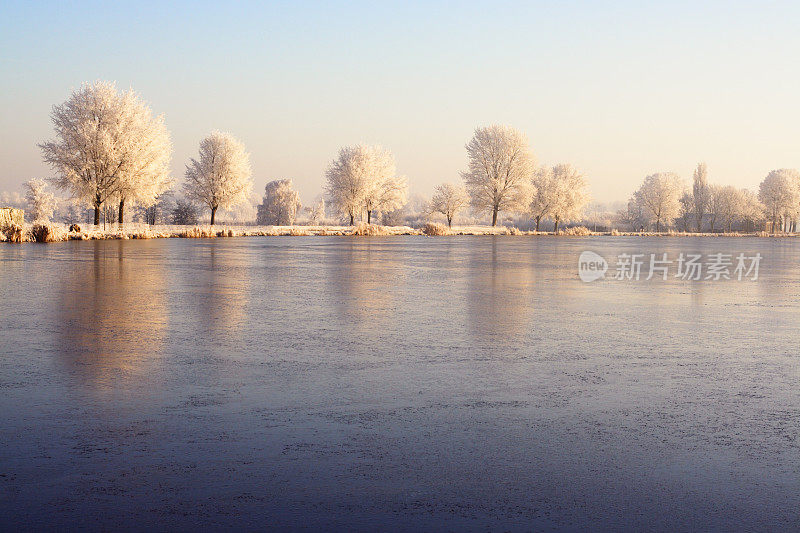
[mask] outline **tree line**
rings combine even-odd
[[[695,169],[690,187],[685,185],[678,175],[671,173],[658,173],[647,176],[641,186],[628,201],[627,208],[620,212],[619,219],[636,229],[654,227],[657,232],[664,228],[675,227],[680,230],[702,232],[707,230],[713,233],[719,230],[730,232],[735,224],[754,232],[762,221],[773,233],[777,231],[795,231],[797,218],[800,214],[800,172],[793,169],[780,169],[771,171],[760,184],[758,193],[745,189],[709,183],[707,166],[701,162]]]
[[[66,191],[78,203],[93,209],[95,226],[112,205],[116,221],[124,223],[126,205],[152,211],[176,186],[169,172],[173,146],[162,114],[156,116],[134,90],[118,91],[114,83],[100,81],[84,85],[61,104],[54,106],[51,114],[55,138],[40,144],[44,161],[54,170],[53,184]],[[539,167],[524,134],[510,126],[492,125],[477,128],[466,146],[467,168],[460,173],[461,183],[440,184],[422,210],[442,215],[450,227],[457,216],[468,209],[480,216],[489,216],[493,226],[504,216],[518,215],[529,219],[538,232],[542,221],[549,220],[557,232],[560,224],[579,220],[589,199],[585,176],[569,163]],[[615,219],[636,229],[723,230],[730,231],[734,224],[767,222],[773,230],[793,231],[800,211],[800,173],[791,169],[773,170],[761,183],[758,194],[734,187],[708,184],[706,164],[699,164],[688,188],[676,174],[666,172],[648,175]],[[341,148],[324,173],[324,196],[306,210],[311,220],[323,221],[329,213],[352,225],[359,219],[371,224],[379,214],[385,219],[408,203],[408,179],[397,174],[394,156],[381,145],[358,144]],[[219,209],[229,209],[250,202],[253,186],[250,156],[242,142],[228,133],[214,131],[200,141],[198,155],[187,163],[180,189],[183,196],[173,207],[173,221],[196,223],[196,206],[204,206],[213,226]],[[294,225],[302,205],[290,179],[270,181],[255,214],[256,224]],[[26,184],[26,201],[35,220],[49,219],[55,207],[55,197],[46,190],[46,181],[35,178]]]

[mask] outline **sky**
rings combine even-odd
[[[800,167],[800,2],[287,2],[23,2],[0,0],[0,190],[21,190],[24,180],[52,175],[36,144],[53,137],[50,110],[86,81],[113,80],[122,88],[132,87],[165,119],[174,143],[173,174],[180,183],[189,158],[195,156],[200,139],[214,129],[231,132],[245,143],[251,155],[254,183],[259,194],[270,179],[292,178],[306,204],[322,192],[325,169],[340,147],[361,142],[381,144],[395,153],[399,173],[408,177],[412,194],[429,195],[440,182],[457,182],[466,166],[465,144],[476,127],[496,123],[510,124],[527,134],[538,164],[572,163],[584,172],[596,202],[624,201],[649,173],[674,171],[688,181],[697,162],[707,162],[710,181],[754,189],[772,168]]]

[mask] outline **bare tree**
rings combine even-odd
[[[656,232],[660,232],[662,222],[668,226],[679,214],[679,202],[680,194],[683,188],[679,177],[672,173],[656,173],[646,177],[643,183],[635,194],[636,200],[650,215],[656,221]]]
[[[648,216],[643,206],[637,199],[635,193],[628,201],[625,209],[620,210],[617,214],[617,216],[620,222],[630,226],[633,231],[637,231],[638,230],[648,223]]]
[[[160,222],[164,224],[170,223],[171,214],[175,206],[176,199],[171,191],[166,191],[155,198],[151,205],[146,206],[140,206],[143,216],[145,222],[150,225],[154,225]]]
[[[172,219],[172,223],[178,225],[196,225],[198,222],[198,218],[197,207],[190,201],[183,199],[178,199],[175,204],[171,213]]]
[[[61,105],[54,106],[51,116],[57,139],[40,144],[44,159],[57,173],[54,183],[59,187],[70,191],[74,198],[91,203],[95,208],[94,224],[99,225],[101,205],[116,195],[124,207],[124,198],[134,193],[148,199],[149,194],[141,191],[152,187],[154,181],[162,183],[166,175],[171,155],[171,144],[162,117],[153,117],[150,110],[132,90],[119,93],[113,83],[98,82],[85,85]]]
[[[679,200],[679,210],[678,217],[681,223],[682,231],[689,232],[689,223],[696,210],[696,205],[694,195],[688,191],[684,191]]]
[[[476,211],[490,210],[492,215],[492,226],[496,226],[498,213],[502,211],[522,211],[527,207],[530,191],[530,181],[534,168],[534,161],[524,134],[509,126],[492,125],[476,129],[472,138],[466,145],[468,157],[468,170],[461,173],[471,200],[471,204]]]
[[[697,232],[701,232],[703,219],[709,208],[711,192],[707,180],[707,168],[705,163],[700,163],[696,168],[693,175],[693,186],[692,190],[696,228]]]
[[[227,209],[247,202],[253,186],[249,156],[245,149],[244,144],[228,133],[214,131],[200,142],[199,159],[191,159],[185,173],[184,193],[188,199],[207,206],[211,211],[211,226],[215,221],[215,215],[219,208]]]
[[[262,203],[258,207],[257,220],[257,224],[262,225],[281,225],[286,226],[294,224],[298,210],[301,206],[299,193],[294,189],[291,178],[283,180],[277,180],[267,183]]]
[[[447,218],[448,227],[452,227],[452,221],[455,215],[469,204],[469,198],[464,187],[450,183],[446,183],[436,187],[429,206],[430,212],[443,214]]]
[[[708,185],[708,209],[707,213],[709,222],[709,228],[711,233],[715,233],[716,223],[723,209],[723,204],[724,198],[723,187],[715,184]]]

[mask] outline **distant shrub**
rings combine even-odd
[[[374,236],[385,235],[387,232],[382,231],[381,227],[377,225],[373,224],[360,224],[354,228],[350,235],[355,236]]]
[[[590,230],[584,226],[576,226],[574,227],[570,227],[563,230],[563,235],[572,236],[588,236],[592,234],[591,230]]]
[[[2,231],[6,241],[14,243],[19,243],[23,241],[23,229],[20,225],[15,223],[11,223],[3,228]]]
[[[323,228],[315,233],[316,235],[325,236],[343,236],[349,234],[346,230],[334,229]]]
[[[432,223],[428,222],[423,226],[422,231],[423,235],[434,236],[439,236],[448,235],[450,232],[448,228],[445,224],[439,223]]]
[[[216,233],[209,227],[201,227],[195,226],[183,230],[178,233],[178,236],[182,238],[206,238],[215,237]]]
[[[198,222],[198,216],[197,207],[192,203],[186,200],[180,199],[176,201],[175,207],[172,210],[172,222],[176,225],[196,225]]]
[[[517,228],[518,227],[513,227],[508,228],[507,234],[510,235],[521,235],[523,234],[522,231]]]
[[[64,240],[61,234],[64,230],[48,223],[37,223],[32,226],[30,231],[32,239],[35,242],[44,243]]]
[[[124,239],[128,238],[131,239],[150,239],[155,237],[150,231],[146,230],[140,230],[131,232],[128,234],[123,234],[122,237]]]

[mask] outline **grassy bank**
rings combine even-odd
[[[355,226],[219,226],[200,225],[195,226],[159,225],[153,226],[135,223],[105,227],[83,226],[49,223],[45,224],[30,224],[9,226],[0,231],[0,242],[59,242],[71,240],[112,240],[170,238],[207,238],[283,236],[370,236],[425,235],[431,236],[464,235],[486,236],[495,235],[585,236],[709,237],[751,237],[796,236],[784,234],[772,235],[764,232],[754,233],[621,232],[615,230],[610,232],[593,232],[584,227],[568,228],[557,233],[547,232],[523,231],[513,227],[469,226],[456,226],[449,228],[442,224],[427,224],[421,228],[402,226],[359,225]]]

